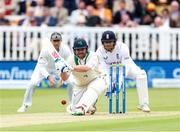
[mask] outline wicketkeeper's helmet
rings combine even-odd
[[[62,41],[62,37],[60,33],[56,32],[55,32],[51,34],[51,38],[50,39],[51,41],[56,40]]]
[[[74,41],[73,50],[85,48],[88,49],[88,45],[86,41],[84,40],[86,39],[78,38]]]
[[[112,41],[116,42],[116,40],[117,40],[114,32],[108,30],[104,32],[103,32],[101,40],[102,44],[105,42],[112,42]]]

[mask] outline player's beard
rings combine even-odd
[[[59,52],[60,44],[56,44],[55,46],[54,44],[54,48]]]
[[[58,47],[56,48],[55,48],[59,53],[59,47]]]
[[[105,50],[109,52],[112,52],[115,47],[115,43],[110,42],[108,43],[104,43],[103,45]]]
[[[86,57],[87,49],[83,48],[85,49],[83,49],[80,51],[75,51],[75,55],[80,59],[84,59],[85,55]]]
[[[61,43],[60,41],[56,42],[52,42],[53,45],[55,49],[59,52],[59,50]]]
[[[83,53],[79,53],[77,56],[79,57],[77,58],[84,59],[84,57],[87,55]]]
[[[105,50],[109,52],[112,52],[114,48],[114,46],[110,47],[112,46],[104,46]]]

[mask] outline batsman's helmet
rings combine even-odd
[[[88,45],[86,41],[84,40],[86,39],[78,38],[74,41],[73,50],[84,48],[88,49]]]
[[[62,37],[60,33],[56,32],[55,32],[51,34],[51,38],[50,39],[51,41],[56,40],[62,41]]]
[[[102,42],[112,42],[112,41],[116,42],[116,40],[117,40],[114,32],[108,30],[104,32],[103,32],[101,40],[102,44],[104,43]]]

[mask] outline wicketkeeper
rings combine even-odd
[[[65,72],[66,68],[64,68],[64,64],[58,63],[58,65],[54,63],[56,62],[54,60],[51,56],[48,50],[49,47],[44,47],[41,51],[40,55],[37,62],[36,66],[31,77],[31,79],[26,89],[26,91],[24,95],[24,99],[22,105],[17,111],[18,112],[25,112],[29,106],[30,107],[32,104],[32,97],[35,91],[35,89],[41,81],[45,78],[46,78],[49,80],[51,88],[55,86],[55,78],[53,77],[61,77],[61,79],[66,80],[66,76]],[[60,42],[62,42],[62,38],[60,33],[55,32],[53,33],[52,34],[50,40],[52,44],[54,47],[64,59],[67,59],[68,56],[70,56],[71,52],[68,46],[65,45]],[[60,68],[58,71],[56,68],[56,67]]]
[[[121,42],[117,42],[116,36],[115,36],[114,32],[110,31],[105,31],[102,35],[101,42],[102,40],[102,46],[100,46],[96,52],[98,56],[100,64],[101,69],[104,69],[107,74],[109,73],[109,68],[111,64],[124,64],[126,68],[126,76],[136,81],[137,93],[138,93],[139,103],[138,109],[139,109],[145,112],[150,112],[149,103],[148,90],[147,81],[147,77],[146,72],[138,67],[134,62],[130,56],[128,47],[127,46],[127,45]]]

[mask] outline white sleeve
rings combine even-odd
[[[95,69],[93,68],[97,67],[98,63],[98,58],[96,54],[94,52],[93,54],[89,53],[92,54],[88,57],[89,59],[87,61],[86,65],[90,67],[91,69]]]
[[[133,61],[131,57],[130,58],[129,47],[128,49],[127,45],[124,44],[123,47],[122,60],[122,64],[127,65],[131,64]]]
[[[46,78],[50,75],[46,68],[48,64],[48,54],[45,50],[41,50],[40,57],[39,55],[38,61],[39,69],[42,75]]]
[[[105,62],[103,58],[100,50],[98,49],[96,52],[96,53],[98,57],[98,61],[99,65],[98,63],[99,71],[103,73],[108,74],[108,71],[109,67]]]

